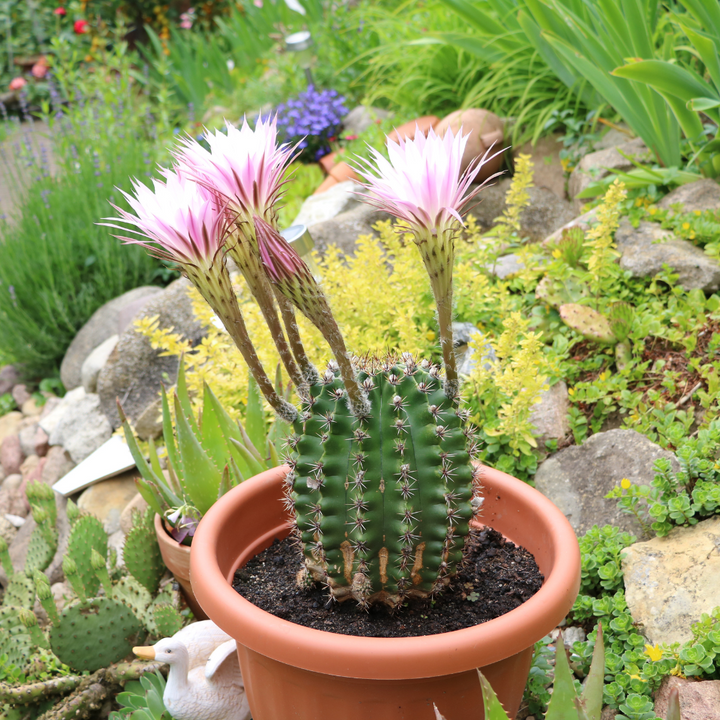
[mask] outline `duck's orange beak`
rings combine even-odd
[[[155,652],[154,647],[150,646],[139,646],[133,648],[133,653],[139,657],[150,660],[155,660]]]

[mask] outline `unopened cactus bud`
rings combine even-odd
[[[48,512],[42,506],[33,505],[31,509],[32,511],[33,518],[38,525],[40,525],[48,521],[50,517]]]
[[[91,551],[91,564],[94,570],[99,570],[106,567],[106,561],[99,552],[93,548]]]
[[[35,613],[30,610],[21,607],[18,612],[22,623],[28,631],[32,641],[37,646],[45,648],[49,648],[49,643],[44,633],[38,625],[38,621]]]
[[[39,571],[34,571],[33,577],[36,593],[43,608],[54,625],[59,621],[59,616],[47,575]]]
[[[18,612],[21,621],[24,626],[29,629],[38,625],[37,619],[36,615],[32,611],[25,608],[19,608]]]

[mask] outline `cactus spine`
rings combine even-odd
[[[407,353],[401,363],[371,363],[357,375],[372,407],[368,417],[357,418],[348,411],[346,392],[336,370],[329,369],[320,382],[310,387],[310,401],[305,404],[297,430],[301,434],[292,439],[291,473],[287,477],[288,505],[295,509],[296,530],[302,542],[307,568],[314,578],[325,582],[339,601],[353,597],[362,604],[382,602],[395,607],[407,596],[426,596],[444,586],[460,559],[474,509],[472,502],[473,471],[470,460],[474,451],[472,434],[456,404],[445,395],[437,368],[424,362],[420,367]]]

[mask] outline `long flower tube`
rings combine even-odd
[[[191,137],[184,138],[175,153],[180,170],[225,199],[227,215],[234,225],[233,242],[229,243],[229,254],[238,266],[259,306],[273,338],[281,360],[295,386],[301,391],[306,382],[286,338],[274,302],[272,289],[266,279],[259,260],[253,218],[257,216],[276,226],[276,204],[282,193],[284,173],[293,156],[293,149],[287,145],[278,145],[275,119],[260,117],[253,131],[245,119],[239,129],[227,122],[224,131],[206,132],[205,137],[209,151]]]
[[[348,396],[350,410],[356,417],[366,417],[370,412],[370,406],[366,396],[356,379],[355,369],[345,345],[343,336],[333,316],[326,298],[306,264],[290,244],[271,226],[260,218],[254,218],[260,255],[268,277],[275,287],[319,329],[332,351],[338,364]]]
[[[242,314],[233,290],[229,272],[225,264],[225,243],[229,228],[225,211],[213,194],[181,173],[164,170],[165,182],[153,180],[153,190],[136,181],[132,182],[134,195],[122,192],[135,214],[113,205],[120,217],[106,219],[105,225],[140,237],[116,236],[125,243],[141,245],[153,256],[175,263],[194,285],[219,317],[242,354],[253,376],[268,402],[279,416],[291,422],[297,417],[297,409],[279,396],[263,367],[248,334]]]
[[[463,224],[461,213],[479,192],[485,184],[470,188],[489,156],[490,150],[461,176],[460,172],[463,154],[469,135],[462,135],[462,129],[455,136],[450,128],[443,137],[438,137],[431,127],[426,138],[418,129],[413,140],[400,138],[398,143],[387,139],[388,159],[371,147],[372,163],[359,159],[356,169],[365,181],[363,199],[370,204],[398,218],[412,234],[417,245],[429,276],[437,307],[440,337],[446,376],[446,394],[453,399],[457,396],[458,382],[452,330],[452,284],[455,236]]]

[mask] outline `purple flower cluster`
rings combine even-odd
[[[277,107],[277,127],[285,142],[298,145],[300,152],[298,159],[304,162],[314,162],[331,152],[330,142],[338,135],[342,125],[342,119],[348,111],[344,104],[345,99],[333,90],[316,91],[312,85],[305,92]]]

